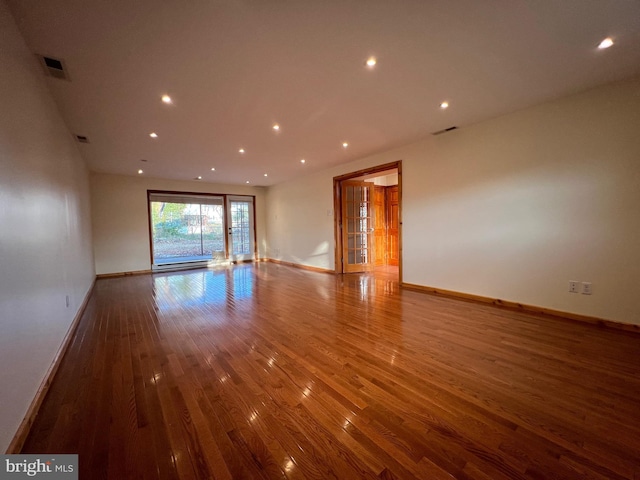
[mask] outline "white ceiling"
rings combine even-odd
[[[90,144],[78,144],[92,171],[134,175],[140,167],[151,177],[189,179],[201,175],[204,182],[270,185],[419,139],[453,125],[460,127],[610,81],[640,74],[640,0],[179,0],[8,0],[21,31],[33,52],[63,59],[72,81],[46,79],[71,132],[89,137]],[[614,37],[616,44],[606,51],[595,47],[606,36]],[[379,60],[375,69],[368,69],[364,63],[371,54]],[[169,93],[175,104],[166,106],[159,99]],[[450,101],[450,109],[438,109],[442,100]],[[275,121],[282,126],[278,134],[271,129]],[[151,139],[148,133],[157,131],[159,138]]]

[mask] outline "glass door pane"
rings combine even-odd
[[[224,210],[222,197],[187,196],[180,194],[151,194],[149,196],[149,205],[151,221],[152,258],[153,268],[182,263],[225,260]]]
[[[230,196],[228,199],[228,219],[229,253],[231,261],[238,261],[254,259],[255,254],[254,239],[255,235],[254,231],[253,204],[253,197]]]
[[[202,256],[202,248],[200,230],[200,205],[196,204],[159,202],[151,202],[152,224],[152,239],[154,260],[155,264],[191,259]]]
[[[201,205],[203,223],[202,227],[203,247],[203,254],[220,261],[224,260],[226,256],[225,247],[224,222],[224,212],[222,204],[218,205]]]

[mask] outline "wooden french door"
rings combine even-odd
[[[343,272],[352,273],[370,271],[373,267],[374,258],[373,251],[373,220],[372,216],[373,184],[369,182],[353,181],[344,180],[341,185],[342,205],[342,236],[343,258]]]

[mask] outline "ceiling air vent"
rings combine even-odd
[[[79,143],[83,143],[87,144],[90,143],[87,137],[85,136],[79,135],[75,135],[76,138]]]
[[[457,126],[452,126],[439,131],[433,132],[432,135],[438,135],[454,130],[458,128]]]
[[[66,80],[70,80],[68,75],[63,60],[53,58],[48,56],[38,55],[40,62],[44,69],[46,75],[56,78]]]

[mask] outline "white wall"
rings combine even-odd
[[[147,190],[158,190],[241,195],[255,195],[256,218],[255,223],[259,257],[265,257],[265,241],[264,188],[214,184],[195,181],[179,181],[158,179],[141,176],[128,176],[91,173],[92,216],[96,274],[120,273],[147,270],[151,269],[147,197]]]
[[[460,129],[303,178],[270,188],[267,195],[269,257],[333,270],[334,240],[332,217],[326,217],[326,210],[332,208],[332,177],[371,166],[403,160],[403,280],[407,283],[430,286],[640,325],[640,211],[640,79],[636,78],[596,89]],[[568,293],[568,280],[589,281],[593,283],[593,296]]]
[[[88,173],[70,133],[63,122],[45,84],[45,79],[34,57],[27,48],[4,2],[0,0],[0,62],[3,66],[0,76],[0,399],[0,452],[6,450],[57,352],[94,278],[91,244]],[[66,306],[66,295],[70,296],[70,306]]]
[[[333,201],[332,195],[334,170],[325,171],[294,181],[268,188],[266,200],[267,241],[266,257],[309,266],[334,270]]]
[[[382,186],[393,186],[398,185],[398,174],[396,173],[392,173],[394,174],[391,174],[379,177],[374,177],[373,180],[375,185]]]

